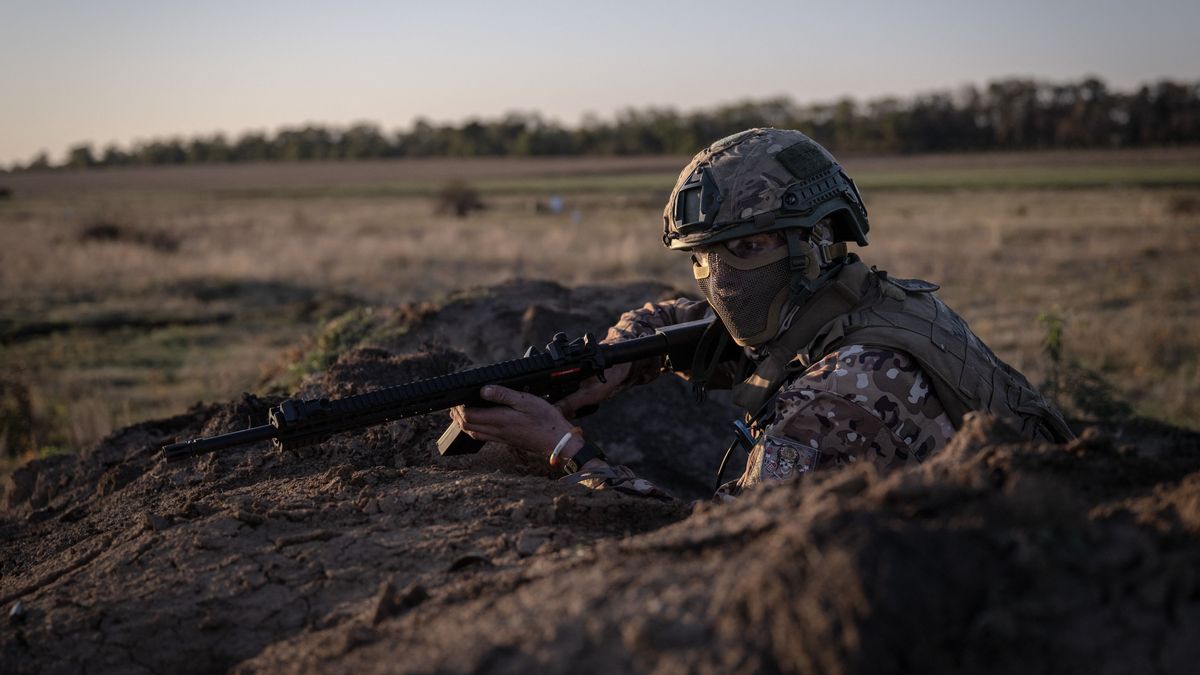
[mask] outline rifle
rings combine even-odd
[[[589,333],[570,341],[564,333],[557,333],[543,351],[531,346],[523,357],[406,383],[340,399],[285,400],[269,410],[268,424],[215,436],[164,445],[163,456],[171,462],[207,452],[271,439],[276,449],[293,450],[322,443],[335,434],[462,405],[475,406],[492,405],[479,397],[480,388],[492,383],[557,401],[577,390],[583,381],[594,376],[603,379],[607,367],[665,355],[672,370],[688,370],[707,330],[712,337],[725,329],[712,318],[657,329],[653,335],[607,344],[600,343]],[[438,440],[438,451],[444,456],[476,453],[484,444],[469,437],[453,422]]]

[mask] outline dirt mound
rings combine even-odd
[[[487,570],[479,581],[432,592],[422,605],[376,623],[366,620],[314,631],[275,645],[239,667],[238,672],[390,671],[511,672],[1191,672],[1200,653],[1194,638],[1200,630],[1200,544],[1200,457],[1195,436],[1168,458],[1143,458],[1133,449],[1118,450],[1098,433],[1068,447],[1012,443],[1012,432],[975,417],[964,435],[928,464],[883,479],[866,466],[761,491],[731,506],[706,508],[684,521],[644,535],[546,555],[539,566]]]
[[[178,251],[181,243],[178,239],[163,232],[143,230],[106,221],[97,221],[84,226],[78,233],[77,240],[83,243],[97,242],[102,243],[117,243],[122,242],[150,248],[166,253],[173,253]]]
[[[275,398],[246,396],[236,402],[196,407],[181,416],[125,428],[79,457],[59,456],[33,462],[14,473],[0,517],[0,603],[7,614],[0,629],[0,670],[7,673],[57,672],[566,671],[744,672],[1191,671],[1200,650],[1200,444],[1197,435],[1153,424],[1089,430],[1069,446],[1026,444],[991,420],[974,417],[946,450],[919,467],[884,477],[862,466],[759,491],[729,506],[667,504],[590,491],[549,479],[544,462],[492,445],[476,456],[442,459],[430,447],[448,419],[440,413],[340,436],[296,455],[260,445],[168,465],[155,450],[170,438],[210,434],[260,423]],[[619,310],[658,296],[662,287],[566,288],[522,281],[451,298],[439,306],[379,311],[359,327],[329,369],[300,383],[303,395],[343,395],[513,355],[531,334],[602,329]],[[703,493],[725,437],[726,407],[711,401],[698,411],[686,386],[666,377],[587,420],[591,437],[683,493]]]
[[[559,331],[573,338],[590,332],[601,338],[622,312],[651,300],[679,297],[680,293],[659,283],[640,283],[568,288],[549,281],[520,280],[454,294],[436,306],[426,303],[352,312],[331,322],[329,329],[316,340],[312,351],[300,359],[330,364],[298,387],[301,396],[347,395],[414,378],[416,374],[403,365],[415,355],[438,362],[431,372],[451,372],[471,363],[482,364],[515,358],[532,345],[542,347]],[[606,454],[685,500],[708,497],[721,456],[733,436],[731,421],[738,415],[724,392],[714,392],[707,401],[697,405],[690,385],[676,377],[663,377],[650,385],[634,389],[578,422],[588,437],[604,447]],[[507,470],[516,459],[509,450],[487,447],[480,457],[486,466]],[[405,441],[408,463],[425,461],[427,447],[416,448]],[[547,467],[539,460],[535,466],[523,465],[518,470],[545,473]],[[734,467],[744,463],[744,452],[731,460]],[[664,453],[664,447],[678,450]]]

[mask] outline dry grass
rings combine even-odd
[[[486,211],[466,219],[436,213],[428,199],[209,200],[183,197],[171,200],[119,201],[106,198],[76,201],[76,208],[64,209],[56,202],[43,202],[4,213],[0,278],[6,300],[37,306],[50,298],[86,297],[105,306],[117,304],[182,280],[270,281],[331,288],[383,302],[420,299],[466,285],[493,282],[514,276],[542,276],[573,284],[614,274],[625,277],[662,274],[678,260],[659,249],[653,227],[658,215],[638,203],[608,205],[598,198],[568,203],[567,212],[559,216],[535,215],[533,199],[493,198]],[[78,236],[95,219],[124,224],[131,230],[169,232],[180,242],[173,254],[129,240],[96,241]]]
[[[658,200],[644,196],[577,195],[559,215],[536,214],[534,196],[488,196],[488,209],[464,219],[436,214],[431,200],[413,197],[211,198],[199,193],[92,190],[13,200],[0,207],[0,333],[8,337],[0,356],[0,377],[27,382],[44,432],[38,446],[76,448],[126,423],[178,411],[198,399],[226,399],[255,386],[264,368],[314,330],[322,320],[352,306],[434,299],[456,288],[494,283],[517,276],[547,278],[568,284],[652,278],[692,288],[686,257],[661,249]],[[899,276],[919,276],[943,283],[943,295],[1000,354],[1039,379],[1045,370],[1037,313],[1053,312],[1066,319],[1066,355],[1101,373],[1140,413],[1195,427],[1200,416],[1200,346],[1195,289],[1200,288],[1200,213],[1172,207],[1196,199],[1197,190],[993,190],[867,193],[874,229],[865,258]],[[98,223],[113,225],[123,235],[103,239],[84,234]]]

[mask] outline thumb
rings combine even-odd
[[[484,400],[512,407],[516,404],[519,397],[518,392],[498,385],[486,385],[480,390],[480,395]]]

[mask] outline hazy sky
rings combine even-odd
[[[391,129],[408,126],[419,115],[443,122],[497,116],[511,110],[538,111],[569,125],[589,111],[605,117],[626,106],[672,106],[685,110],[738,99],[785,94],[801,102],[922,92],[1013,75],[1074,80],[1091,73],[1122,89],[1163,77],[1200,81],[1200,2],[1166,0],[1147,3],[1069,0],[813,2],[624,2],[613,0],[538,2],[403,2],[102,1],[0,0],[0,165],[29,158],[41,149],[58,158],[72,142],[119,143],[167,135],[271,129],[310,121],[337,124],[369,119]]]

